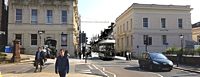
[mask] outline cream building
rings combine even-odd
[[[21,47],[25,49],[25,53],[30,54],[34,54],[37,49],[38,46],[43,46],[45,41],[45,40],[50,39],[56,40],[57,42],[56,48],[59,50],[61,48],[67,49],[69,51],[70,55],[74,55],[74,52],[78,46],[78,29],[79,23],[78,12],[78,8],[77,6],[78,0],[9,0],[8,3],[9,8],[8,35],[8,44],[11,45],[14,39],[19,39],[21,42]]]
[[[192,37],[193,41],[198,42],[200,42],[200,22],[196,22],[198,23],[193,24],[192,33]]]
[[[162,52],[166,50],[166,48],[171,47],[181,47],[181,40],[180,35],[184,36],[183,40],[185,45],[185,41],[192,41],[192,38],[191,15],[190,11],[192,10],[189,5],[184,6],[176,5],[167,5],[147,4],[140,4],[134,3],[124,12],[116,19],[116,25],[114,30],[114,34],[116,42],[116,51],[119,53],[127,50],[132,52],[135,56],[139,56],[142,53],[146,51],[146,46],[145,48],[144,42],[146,37],[150,37],[151,43],[152,44],[147,46],[147,51],[152,52]]]

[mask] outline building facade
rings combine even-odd
[[[200,43],[200,22],[198,22],[192,25],[192,37],[193,41]]]
[[[57,42],[56,48],[58,50],[62,48],[67,49],[72,57],[74,54],[74,52],[78,46],[78,30],[79,22],[78,13],[78,9],[77,5],[78,1],[76,0],[10,0],[8,1],[9,11],[8,32],[8,45],[12,45],[13,40],[18,38],[21,42],[21,47],[26,49],[24,53],[29,54],[34,54],[37,49],[38,46],[44,46],[45,41],[49,39],[56,40]]]
[[[134,3],[124,12],[116,19],[116,25],[114,30],[114,34],[116,42],[116,51],[119,52],[131,51],[135,56],[140,56],[140,54],[147,51],[150,52],[163,52],[169,47],[181,47],[181,40],[183,40],[182,44],[186,44],[183,42],[187,41],[185,40],[192,41],[192,34],[191,29],[192,31],[191,22],[191,15],[190,11],[192,10],[189,5],[184,6],[176,5],[166,5],[146,4],[140,4]],[[148,42],[148,45],[146,45],[146,42]]]

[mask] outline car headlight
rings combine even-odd
[[[170,60],[169,65],[173,65],[173,62],[171,61]]]
[[[160,64],[158,62],[154,61],[153,60],[153,64]]]

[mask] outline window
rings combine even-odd
[[[127,35],[127,47],[129,47],[129,37]]]
[[[131,29],[132,31],[132,26],[133,22],[132,19],[130,21]]]
[[[163,45],[166,45],[167,41],[167,36],[166,35],[162,35],[162,39]]]
[[[161,26],[162,28],[166,28],[166,19],[165,18],[161,18]]]
[[[37,34],[31,34],[31,45],[37,45]]]
[[[127,32],[129,29],[129,24],[128,26],[129,22],[127,20]]]
[[[53,11],[51,10],[47,10],[47,24],[52,24],[53,22]]]
[[[183,28],[182,24],[183,20],[182,19],[178,19],[178,25],[179,29],[182,29]]]
[[[62,24],[67,24],[67,12],[68,11],[64,10],[62,12]]]
[[[148,27],[148,18],[143,18],[143,27]]]
[[[131,35],[131,46],[133,46],[133,35]]]
[[[61,34],[61,46],[67,46],[67,34]]]
[[[22,22],[22,9],[16,9],[16,22],[17,24],[21,24]]]
[[[32,9],[31,14],[31,24],[37,24],[38,23],[37,20],[37,15],[38,17],[37,13],[37,9]]]
[[[22,34],[15,34],[15,39],[20,40],[20,45],[22,45]]]
[[[123,32],[125,32],[125,22],[123,25]]]

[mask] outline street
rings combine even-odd
[[[101,67],[105,69],[106,73],[111,74],[110,77],[200,77],[200,74],[184,71],[177,69],[173,69],[172,71],[168,72],[151,72],[147,70],[140,69],[139,66],[137,62],[137,60],[128,61],[122,60],[105,61],[100,60],[96,59],[97,60],[92,60],[92,63],[96,65],[97,66]]]
[[[173,69],[172,71],[168,72],[151,72],[147,70],[141,69],[139,67],[137,60],[133,60],[129,61],[117,59],[109,61],[104,61],[97,58],[90,58],[86,64],[84,60],[70,58],[70,72],[69,76],[76,77],[80,77],[77,75],[72,75],[75,74],[80,74],[81,77],[84,75],[85,75],[84,77],[125,77],[200,77],[200,74],[184,71],[177,69]],[[53,59],[48,59],[43,68],[43,71],[41,72],[35,73],[33,72],[35,68],[34,67],[32,63],[34,62],[19,63],[2,65],[0,66],[0,70],[2,73],[4,77],[10,77],[14,76],[19,77],[25,77],[27,76],[32,77],[36,76],[41,77],[47,76],[45,77],[58,77],[58,75],[54,73],[54,66],[55,60]]]

